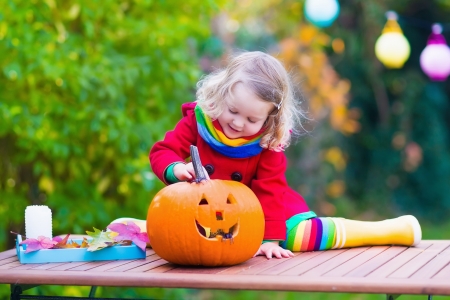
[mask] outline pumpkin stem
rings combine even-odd
[[[200,158],[197,146],[191,145],[190,148],[191,159],[193,164],[195,175],[196,177],[194,182],[199,183],[203,180],[207,180]]]

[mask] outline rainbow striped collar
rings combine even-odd
[[[252,136],[233,139],[228,138],[224,133],[222,128],[217,120],[212,121],[210,117],[203,112],[199,105],[196,105],[195,109],[194,109],[197,122],[198,131],[203,140],[216,151],[228,157],[235,158],[248,158],[260,154],[263,149],[259,143],[262,135],[262,131]]]

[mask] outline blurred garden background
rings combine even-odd
[[[450,42],[450,0],[340,0],[337,18],[330,26],[321,27],[305,17],[305,0],[195,0],[173,1],[143,0],[2,0],[0,4],[0,251],[14,247],[15,237],[10,231],[25,233],[24,212],[27,205],[48,205],[53,212],[53,235],[69,233],[83,234],[94,227],[103,229],[114,219],[125,216],[145,219],[148,206],[153,196],[164,185],[153,175],[148,162],[148,153],[153,143],[163,137],[181,117],[180,104],[195,100],[196,83],[202,75],[224,65],[227,55],[237,50],[257,50],[269,53],[280,59],[290,71],[309,117],[304,124],[308,131],[286,151],[289,161],[288,182],[305,197],[310,207],[320,215],[373,221],[412,213],[422,222],[424,239],[450,239],[450,80],[432,81],[421,69],[420,58],[434,23],[441,23],[446,41]],[[197,299],[334,299],[385,299],[383,295],[322,294],[143,289],[101,288],[96,295],[104,297],[139,297]],[[410,55],[402,67],[393,69],[385,67],[375,55],[375,44],[385,26],[387,10],[398,13],[398,23],[410,45]],[[39,287],[31,292],[73,296],[88,296],[87,287]],[[7,298],[9,286],[0,284],[0,298]]]

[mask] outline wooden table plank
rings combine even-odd
[[[16,253],[16,249],[11,249],[0,253],[0,264],[2,263],[1,260],[3,260],[11,257],[15,257],[17,255]]]
[[[166,273],[175,274],[216,274],[227,269],[228,267],[215,267],[211,268],[211,267],[194,266],[190,267],[186,266],[180,266],[178,265],[173,268],[169,270],[166,271]]]
[[[47,270],[55,267],[58,266],[65,264],[67,263],[45,263],[47,264],[40,265],[35,268],[32,269],[39,270]]]
[[[408,247],[394,246],[390,247],[381,254],[369,260],[345,275],[347,277],[364,277],[385,264],[389,262],[394,258],[402,253],[408,249]]]
[[[129,263],[138,261],[142,261],[142,259],[137,259],[133,260],[120,260],[108,261],[108,263],[106,264],[99,264],[91,269],[89,270],[97,272],[104,271],[118,267]],[[154,250],[150,249],[147,249],[146,252],[146,257],[150,256],[155,254]]]
[[[112,260],[108,260],[106,261],[99,261],[89,262],[76,267],[69,269],[72,271],[85,271],[93,269],[97,267],[112,263],[110,262],[114,262]]]
[[[99,273],[95,272],[62,271],[46,272],[31,270],[8,270],[8,275],[0,274],[0,283],[33,284],[72,285],[92,286],[149,287],[182,288],[216,289],[293,291],[335,292],[399,294],[423,294],[450,295],[449,278],[428,280],[404,278],[381,278],[374,281],[367,278],[337,277],[323,277],[319,280],[315,277],[284,276],[270,275],[259,276],[238,275],[224,275],[198,274],[168,273],[137,273],[129,272],[125,273],[109,272]]]
[[[166,273],[166,272],[175,268],[176,268],[176,265],[169,263],[162,265],[158,267],[151,269],[145,272],[148,273]]]
[[[11,256],[13,257],[6,258],[0,261],[0,269],[2,269],[2,266],[5,265],[9,264],[9,263],[18,261],[18,260],[17,256]]]
[[[319,250],[316,252],[305,252],[301,253],[294,257],[293,258],[283,259],[283,262],[263,271],[259,274],[268,275],[276,275],[284,272],[290,269],[295,267],[300,264],[304,263],[304,262],[309,260],[320,254]]]
[[[418,246],[409,248],[398,255],[388,262],[390,264],[385,264],[381,266],[377,269],[367,275],[368,278],[385,278],[398,269],[406,263],[421,253],[427,248],[431,246],[431,243],[420,243]]]
[[[448,246],[445,250],[440,253],[429,262],[423,267],[411,276],[411,278],[418,279],[427,278],[431,278],[436,274],[438,273],[447,266],[450,262],[450,249]]]
[[[295,257],[287,259],[267,259],[263,257],[255,257],[239,265],[229,267],[207,268],[178,266],[167,262],[149,250],[147,259],[133,260],[36,264],[21,264],[15,256],[6,256],[0,263],[0,284],[61,285],[136,287],[147,287],[254,290],[365,293],[390,294],[423,294],[450,295],[450,241],[425,241],[418,246],[409,248],[384,246],[297,253]],[[400,278],[388,277],[404,271],[411,273],[410,277]],[[420,267],[413,270],[418,262]]]
[[[285,261],[284,259],[276,259],[274,258],[270,259],[266,259],[265,257],[265,260],[261,261],[261,263],[253,265],[251,267],[241,271],[239,274],[246,275],[252,275],[261,273],[266,270],[271,268]],[[295,255],[299,255],[301,253],[294,253]]]
[[[34,269],[41,266],[46,265],[46,263],[41,263],[43,264],[21,264],[16,267],[15,267],[12,269],[19,270],[23,270]]]
[[[312,269],[317,267],[327,262],[334,257],[339,255],[345,252],[348,249],[339,249],[337,250],[320,251],[318,255],[312,259],[307,261],[288,270],[284,272],[280,273],[280,275],[289,276],[297,276],[307,272]]]
[[[119,265],[123,265],[125,263],[118,264],[118,265],[110,266],[111,264],[112,263],[116,261],[128,263],[131,262],[135,262],[142,261],[140,262],[146,261],[143,259],[132,259],[128,260],[117,260],[99,261],[89,262],[85,264],[70,269],[70,270],[77,271],[85,271],[90,269],[94,269],[98,271],[98,267],[106,265],[105,266],[105,268],[111,269],[118,266]],[[147,249],[146,252],[146,258],[155,254],[154,250],[150,249]]]
[[[128,270],[125,272],[146,272],[161,266],[166,265],[167,265],[168,262],[166,260],[162,259],[158,259],[158,260],[152,262],[141,266],[139,267]]]
[[[450,264],[447,264],[445,267],[434,276],[431,278],[436,279],[444,279],[448,280],[450,277]]]
[[[151,255],[155,254],[155,251],[153,249],[147,248],[146,251],[146,257],[150,256]]]
[[[338,267],[349,260],[350,260],[364,252],[370,248],[368,247],[359,247],[357,248],[349,249],[331,250],[328,251],[343,251],[339,255],[332,258],[328,260],[326,264],[321,264],[310,270],[304,273],[299,275],[303,278],[308,276],[308,278],[321,276],[326,273]]]
[[[58,264],[55,266],[51,268],[50,268],[46,270],[57,271],[63,271],[72,269],[85,264],[88,264],[89,262],[84,261],[82,262],[72,262],[60,264]]]
[[[97,266],[91,269],[90,270],[90,271],[95,272],[101,272],[109,270],[123,265],[128,264],[132,262],[141,261],[139,260],[117,260],[113,261],[110,261],[109,263],[102,265]]]
[[[357,256],[347,261],[339,266],[339,268],[336,268],[324,274],[323,276],[330,277],[340,277],[345,275],[353,270],[357,268],[371,259],[379,255],[389,248],[388,246],[381,246],[377,247],[371,247]]]
[[[4,264],[0,266],[0,270],[6,270],[13,269],[13,268],[21,266],[22,265],[17,259],[14,261],[12,261],[8,263]]]
[[[146,259],[133,260],[126,264],[121,265],[107,270],[107,272],[122,272],[127,271],[140,266],[150,263],[159,259],[161,258],[158,255],[154,254],[144,258]]]
[[[432,245],[419,254],[388,276],[388,277],[393,278],[407,278],[416,272],[440,253],[448,247],[448,245],[444,243],[433,243]]]
[[[240,273],[251,268],[256,265],[260,264],[267,261],[268,260],[266,257],[262,256],[257,256],[259,257],[254,257],[245,262],[235,266],[230,267],[224,270],[219,272],[218,274],[224,274],[222,275],[231,274],[235,274]]]

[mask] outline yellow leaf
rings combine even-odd
[[[361,127],[360,123],[354,120],[351,119],[347,120],[346,120],[344,124],[343,124],[340,131],[347,135],[352,134],[353,134],[359,131]]]
[[[334,40],[333,38],[332,45],[333,51],[338,54],[340,54],[344,52],[345,48],[345,44],[343,40],[339,38],[335,38]]]
[[[72,5],[67,15],[70,20],[73,20],[77,18],[79,14],[80,10],[80,6],[79,4],[76,4]]]
[[[99,193],[101,193],[105,192],[108,187],[109,187],[110,183],[110,179],[109,177],[105,177],[98,183],[96,188]]]
[[[326,191],[327,195],[334,198],[341,196],[345,191],[345,185],[344,181],[340,180],[335,180],[328,185]]]
[[[49,194],[53,193],[54,189],[54,184],[53,180],[50,177],[44,176],[40,178],[39,183],[39,188]]]
[[[333,147],[329,149],[328,149],[325,154],[325,160],[329,162],[334,166],[336,170],[341,171],[346,167],[346,161],[342,152],[338,147]]]
[[[314,38],[317,34],[317,29],[314,27],[309,25],[305,25],[301,27],[299,34],[299,38],[301,42],[307,45],[311,44]]]
[[[49,8],[53,9],[56,8],[56,4],[54,0],[46,0],[44,1],[49,7]]]

